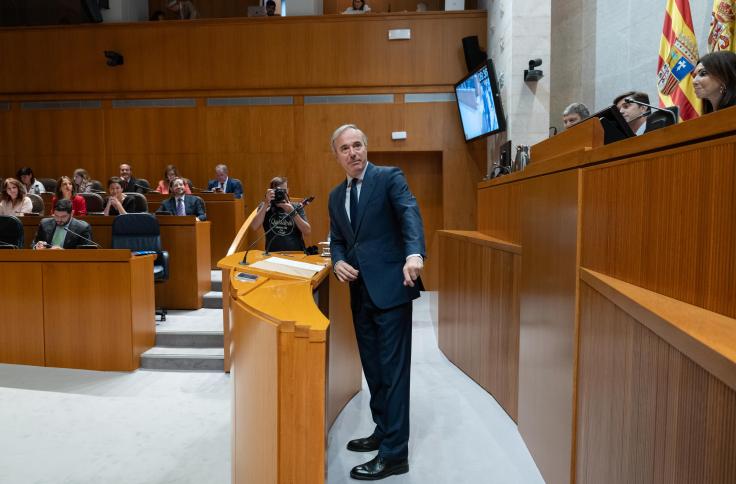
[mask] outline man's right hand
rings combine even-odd
[[[344,282],[353,281],[357,279],[359,271],[346,262],[342,260],[336,263],[334,267],[334,271],[337,277],[340,282]]]

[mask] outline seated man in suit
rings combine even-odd
[[[132,169],[130,164],[126,163],[122,163],[119,168],[120,173],[121,187],[123,192],[133,192],[145,194],[148,191],[152,191],[132,175]]]
[[[208,181],[208,190],[220,193],[233,193],[235,198],[242,198],[243,194],[243,188],[241,182],[236,179],[230,179],[228,175],[228,167],[224,164],[219,164],[215,167],[216,179]]]
[[[49,249],[73,249],[79,246],[93,243],[90,225],[84,221],[72,218],[72,202],[68,199],[59,199],[54,206],[53,217],[45,218],[40,222],[33,244],[33,248],[38,250]]]
[[[646,93],[634,91],[630,91],[616,97],[612,103],[619,109],[621,114],[635,135],[639,136],[645,133],[647,126],[647,117],[650,113],[649,108],[633,103],[625,102],[626,98],[630,98],[643,103],[649,104],[649,97]]]
[[[171,181],[170,191],[174,195],[163,202],[156,212],[168,212],[174,215],[196,215],[198,220],[202,221],[206,220],[205,206],[203,200],[199,197],[185,194],[185,181],[181,178],[176,178]]]

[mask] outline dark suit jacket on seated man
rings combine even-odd
[[[35,237],[33,243],[33,247],[38,250],[49,249],[74,249],[81,245],[91,244],[92,237],[90,225],[84,221],[72,218],[72,202],[67,199],[61,199],[55,203],[53,217],[43,219],[40,223]]]
[[[370,436],[348,442],[348,449],[363,452],[378,450],[378,455],[370,461],[352,469],[351,477],[367,480],[381,479],[390,475],[408,472],[409,409],[409,393],[411,349],[412,300],[419,297],[425,247],[422,221],[415,197],[409,191],[405,177],[399,168],[375,166],[367,161],[367,138],[355,125],[343,125],[332,136],[332,146],[336,159],[347,175],[346,179],[333,189],[329,197],[331,248],[334,272],[341,282],[349,281],[352,313],[362,365],[370,391],[370,407],[376,428]]]
[[[242,198],[244,191],[240,180],[229,178],[228,168],[225,164],[220,164],[215,167],[216,174],[216,178],[208,181],[208,190],[225,193],[233,193],[235,198]]]
[[[162,202],[156,212],[168,212],[174,215],[195,215],[199,221],[206,221],[206,215],[204,201],[199,197],[185,194],[185,181],[181,178],[176,178],[171,184],[173,196]]]

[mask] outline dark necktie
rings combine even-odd
[[[358,197],[357,192],[357,185],[360,179],[354,178],[351,181],[349,196],[350,196],[350,219],[352,228],[354,232],[356,231],[357,223]]]
[[[183,199],[179,198],[177,201],[177,215],[180,216],[186,215]]]

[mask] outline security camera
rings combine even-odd
[[[124,59],[123,55],[117,52],[108,50],[103,52],[107,60],[106,62],[107,66],[113,67],[125,64],[124,63]]]
[[[524,71],[524,82],[536,82],[542,79],[544,74],[543,71],[535,68],[542,65],[542,59],[535,59],[529,60],[529,69]]]

